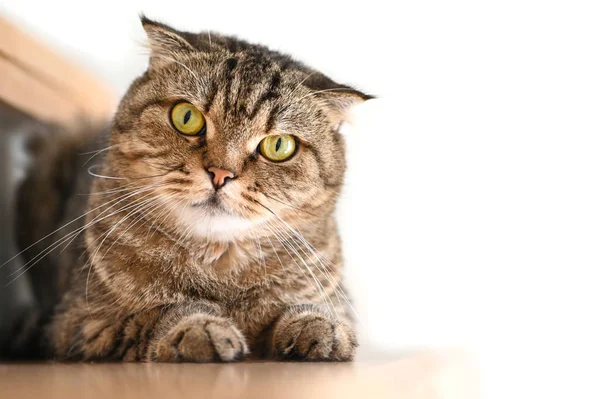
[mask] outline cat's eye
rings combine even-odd
[[[203,134],[206,129],[206,122],[204,117],[200,111],[193,105],[187,102],[180,102],[173,107],[171,111],[171,121],[175,129],[179,132],[185,135],[192,136]]]
[[[268,136],[261,141],[259,145],[259,152],[266,158],[274,162],[281,162],[287,160],[295,153],[297,144],[295,138],[290,135],[277,135],[275,136]]]

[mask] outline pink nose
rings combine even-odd
[[[212,177],[212,182],[215,189],[218,189],[225,185],[227,181],[236,177],[235,173],[231,171],[210,166],[206,169]]]

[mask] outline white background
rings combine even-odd
[[[238,35],[290,53],[344,83],[350,83],[380,98],[356,109],[356,123],[347,129],[350,169],[340,215],[348,265],[348,276],[363,323],[363,335],[386,349],[457,346],[466,348],[481,358],[483,391],[488,398],[594,397],[598,392],[600,344],[598,270],[600,259],[600,12],[594,1],[419,1],[317,2],[151,1],[87,2],[3,0],[0,10],[106,80],[120,93],[145,66],[144,35],[136,16],[140,11],[180,29],[217,31]]]

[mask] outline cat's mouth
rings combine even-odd
[[[227,204],[226,198],[218,193],[212,193],[205,198],[192,201],[185,211],[177,213],[186,231],[194,231],[198,236],[214,240],[229,241],[243,237],[255,227],[255,220],[250,220],[239,214]]]
[[[226,214],[230,215],[232,214],[231,210],[226,207],[223,202],[219,197],[219,196],[216,192],[211,194],[208,198],[201,200],[192,201],[191,206],[194,208],[199,208],[209,212],[214,215],[221,214]]]

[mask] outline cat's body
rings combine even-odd
[[[215,35],[183,33],[144,19],[152,51],[149,71],[135,81],[123,99],[111,126],[106,149],[89,161],[80,135],[43,144],[33,171],[22,186],[18,229],[22,247],[43,239],[24,253],[34,263],[51,242],[62,243],[31,269],[40,302],[46,355],[65,360],[204,361],[233,361],[247,357],[310,360],[350,360],[358,344],[350,324],[349,302],[341,284],[341,252],[334,211],[345,168],[343,141],[337,130],[347,107],[368,97],[352,89],[336,84],[319,73],[280,54],[234,39]],[[204,133],[187,136],[177,133],[173,126],[173,106],[183,101],[194,105],[206,118]],[[283,162],[271,162],[256,148],[268,134],[294,138],[298,148]],[[74,220],[71,224],[43,240],[47,234]]]

